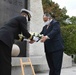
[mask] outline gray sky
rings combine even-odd
[[[67,15],[72,16],[76,16],[76,0],[53,0],[51,1],[55,1],[54,2],[59,4],[60,8],[66,7],[67,11]]]

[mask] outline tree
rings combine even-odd
[[[74,54],[76,54],[76,25],[69,25],[65,26],[62,26],[61,29],[63,39],[64,43],[64,52],[69,55]]]
[[[56,20],[60,21],[61,24],[65,24],[64,19],[65,21],[68,17],[69,19],[69,16],[65,14],[67,13],[66,7],[62,8],[63,9],[59,8],[59,7],[58,3],[56,3],[52,1],[50,3],[50,0],[42,0],[43,8],[44,12],[47,12],[51,14]]]
[[[70,20],[72,23],[72,24],[76,25],[76,16],[72,16],[70,19]]]

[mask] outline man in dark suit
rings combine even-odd
[[[27,22],[30,21],[31,15],[30,11],[26,10],[27,9],[22,9],[21,11],[21,15],[19,16],[17,16],[13,18],[2,27],[0,29],[0,75],[11,75],[11,54],[12,46],[14,42],[14,39],[18,39],[18,34],[22,33],[26,38],[31,40],[30,43],[31,43],[35,42],[32,40],[32,35],[27,31],[27,27],[25,26],[27,26]]]
[[[43,34],[43,37],[41,38],[41,42],[44,42],[44,45],[47,62],[50,70],[49,72],[49,75],[60,75],[61,67],[62,63],[63,51],[64,48],[62,39],[60,30],[60,26],[59,22],[58,22],[54,19],[53,19],[49,13],[45,13],[43,16],[43,19],[45,23],[43,24],[45,25],[42,30],[40,34]]]

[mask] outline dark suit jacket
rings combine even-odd
[[[11,48],[12,48],[12,44],[14,43],[14,39],[18,39],[18,34],[23,33],[23,35],[27,38],[29,38],[31,36],[29,32],[28,33],[27,29],[26,25],[27,27],[27,22],[25,17],[21,16],[16,16],[18,17],[15,17],[12,19],[2,27],[0,29],[0,40],[2,41]]]
[[[45,37],[46,35],[51,39],[49,39],[44,42],[45,52],[52,52],[60,50],[64,48],[62,39],[60,30],[60,26],[59,22],[58,22],[54,20],[53,19],[49,26],[47,30],[47,25],[43,27],[43,28],[40,34],[43,34]]]

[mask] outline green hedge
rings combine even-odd
[[[76,54],[76,25],[69,25],[61,27],[62,37],[63,37],[64,45],[65,47],[64,52],[69,55],[74,54]]]

